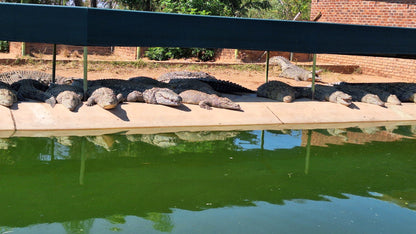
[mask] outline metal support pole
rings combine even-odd
[[[87,138],[83,137],[81,139],[81,151],[80,166],[80,170],[79,183],[80,185],[84,185],[85,172],[86,164],[86,148],[85,150],[86,145],[85,143],[86,139]]]
[[[84,99],[85,101],[87,98],[87,91],[88,85],[87,81],[88,65],[87,57],[88,51],[87,47],[85,45],[83,55],[83,67],[84,71],[83,78],[83,83]]]
[[[270,53],[268,50],[266,53],[266,64],[265,73],[265,77],[266,83],[268,82],[268,78],[269,66],[269,59]]]
[[[312,100],[314,100],[315,90],[315,84],[316,68],[316,54],[313,54],[313,61],[312,76],[312,85],[311,89],[312,93]]]
[[[22,51],[22,56],[25,56],[26,54],[26,43],[24,42],[22,42],[22,49],[21,53]]]
[[[308,136],[307,140],[306,151],[305,168],[305,174],[308,174],[309,170],[310,158],[311,139],[312,130],[308,130],[307,136]]]
[[[141,47],[137,47],[136,50],[136,60],[139,60],[141,57]]]
[[[52,83],[55,83],[56,79],[56,44],[54,44],[53,47],[53,61],[52,61],[53,63],[52,66],[53,64],[52,69]]]

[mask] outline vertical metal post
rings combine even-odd
[[[266,83],[268,82],[268,78],[269,66],[269,61],[270,51],[267,51],[266,54],[266,62],[265,75],[265,79]]]
[[[22,51],[22,56],[25,56],[26,55],[25,51],[26,53],[26,43],[24,42],[22,42],[22,49],[21,53]]]
[[[315,90],[315,84],[316,68],[316,54],[313,54],[313,61],[312,76],[312,85],[311,89],[312,93],[312,100],[314,100]]]
[[[238,55],[239,51],[240,50],[236,49],[234,51],[234,57],[236,61],[238,59]]]
[[[306,151],[305,168],[305,174],[308,174],[309,170],[310,156],[311,140],[311,138],[312,130],[308,130],[307,136],[308,136],[307,140]]]
[[[87,57],[88,51],[87,46],[84,46],[83,59],[83,67],[84,71],[83,78],[83,86],[84,96],[84,100],[86,100],[87,96],[87,89],[88,85],[87,81],[88,65]]]
[[[86,141],[85,137],[82,137],[81,140],[81,151],[80,166],[80,170],[79,183],[80,185],[84,185],[85,172],[86,164],[86,151],[85,146],[86,148],[85,141]]]
[[[141,47],[137,47],[136,50],[136,60],[139,60],[141,57]]]
[[[53,61],[52,61],[53,63],[52,66],[53,64],[52,69],[52,83],[55,83],[56,79],[56,44],[54,44],[53,47]]]

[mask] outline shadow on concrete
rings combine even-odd
[[[130,120],[127,115],[127,112],[123,109],[121,108],[122,104],[121,105],[117,105],[117,107],[113,109],[108,110],[108,111],[116,116],[120,119],[124,121],[130,121]]]
[[[181,105],[177,107],[169,106],[167,106],[178,110],[180,110],[186,112],[190,112],[191,110],[191,109],[183,104],[181,104]]]

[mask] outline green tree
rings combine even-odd
[[[222,2],[227,5],[228,9],[229,7],[232,13],[232,16],[239,17],[244,17],[248,16],[248,13],[250,9],[259,10],[266,10],[271,8],[272,7],[269,0],[223,0]]]
[[[280,19],[291,20],[300,12],[301,14],[299,20],[309,20],[310,14],[310,10],[311,0],[270,0],[271,8],[266,10],[264,9],[250,9],[248,13],[248,17],[253,18],[261,18]]]
[[[219,0],[213,0],[209,1],[201,0],[161,0],[159,6],[159,11],[167,13],[179,13],[183,14],[204,15],[231,15],[231,11],[228,6]]]
[[[153,0],[112,0],[115,2],[122,8],[125,8],[129,10],[133,10],[150,11],[154,11],[158,8],[159,4],[159,1],[157,0],[151,1]]]

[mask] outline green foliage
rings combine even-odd
[[[202,61],[208,61],[213,60],[213,59],[215,55],[215,51],[214,49],[200,48],[193,48],[192,51],[192,55]]]
[[[259,11],[260,10],[267,10],[271,8],[272,7],[269,0],[224,0],[223,2],[229,7],[232,13],[232,16],[239,17],[247,17],[250,9]]]
[[[187,57],[191,54],[189,50],[190,49],[184,49],[177,47],[151,47],[145,52],[145,56],[152,60],[157,60],[159,61],[171,59],[177,59]]]
[[[223,2],[219,0],[213,0],[209,1],[201,0],[160,0],[159,10],[166,13],[179,13],[183,14],[204,15],[230,15],[231,13],[230,9]]]
[[[9,42],[7,41],[0,41],[0,52],[9,52]]]
[[[151,11],[155,11],[155,10],[159,4],[159,1],[157,0],[151,1],[153,0],[113,0],[121,6],[130,10],[134,10]]]
[[[309,20],[310,16],[310,10],[311,0],[270,0],[271,8],[267,9],[255,9],[253,8],[249,9],[247,16],[251,18],[263,18],[278,19],[293,20],[296,15],[300,12],[301,14],[299,20]]]
[[[190,48],[168,47],[151,47],[145,52],[145,56],[152,60],[156,60],[161,61],[171,59],[177,59],[195,57],[202,61],[208,61],[213,59],[215,55],[215,50],[213,49],[199,48]]]

